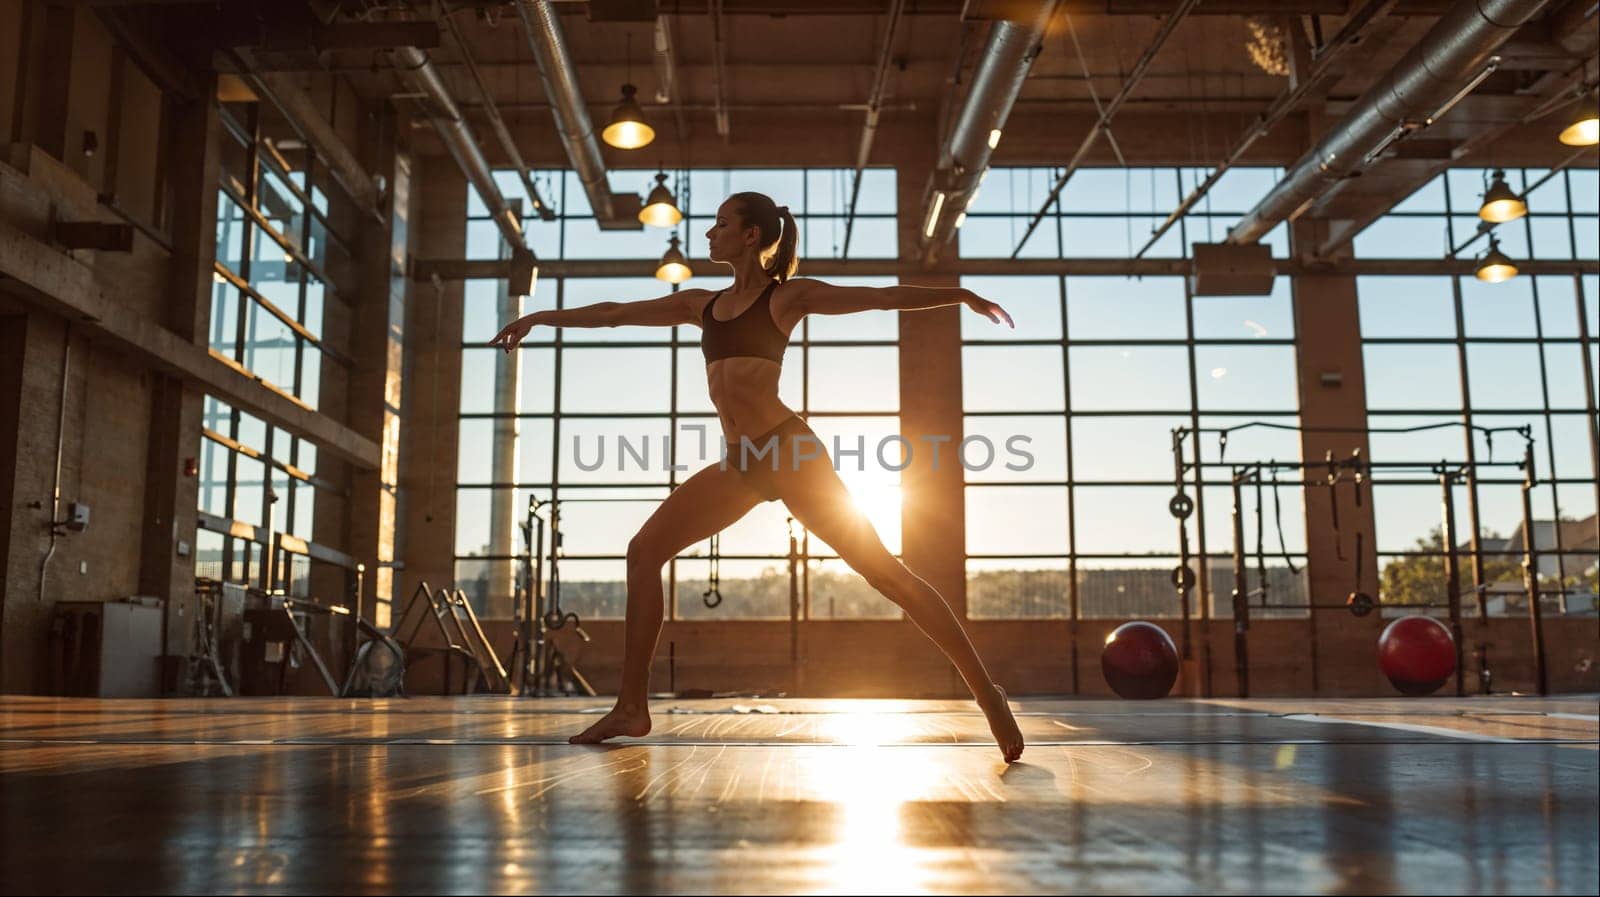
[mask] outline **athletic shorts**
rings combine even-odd
[[[748,444],[729,444],[723,466],[739,471],[748,483],[767,501],[779,500],[781,481],[794,477],[809,465],[830,463],[822,441],[801,417],[793,415],[762,435],[748,438]]]

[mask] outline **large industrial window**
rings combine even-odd
[[[1178,617],[1181,607],[1170,578],[1179,561],[1176,527],[1166,507],[1173,490],[1172,430],[1176,427],[1225,427],[1256,420],[1292,425],[1299,421],[1294,332],[1288,278],[1279,278],[1270,297],[1193,297],[1181,276],[1050,276],[964,276],[962,284],[1008,308],[1018,324],[1010,331],[968,314],[962,319],[968,612],[972,618]],[[1077,172],[1022,247],[1021,257],[1127,259],[1139,251],[1165,216],[1206,172],[1187,169],[1091,169]],[[1050,169],[996,169],[989,174],[960,234],[962,256],[1009,258],[1058,176]],[[1150,257],[1187,257],[1191,242],[1214,242],[1270,188],[1280,173],[1275,169],[1234,169],[1197,207],[1151,246]],[[1265,494],[1270,603],[1285,610],[1260,609],[1256,614],[1294,614],[1306,601],[1303,501],[1297,488],[1283,488],[1276,500]],[[1212,469],[1198,498],[1200,527],[1192,527],[1190,549],[1209,558],[1202,579],[1214,602],[1232,590],[1229,475]],[[1225,459],[1299,461],[1299,440],[1291,431],[1253,430],[1232,437]],[[1204,461],[1224,460],[1214,435],[1202,440]],[[1280,258],[1288,252],[1282,226],[1266,238]]]
[[[306,407],[317,408],[324,363],[349,367],[347,357],[323,343],[324,304],[337,299],[326,272],[330,266],[349,263],[347,247],[329,224],[327,199],[313,178],[314,154],[303,146],[285,146],[265,137],[258,104],[224,103],[221,108],[221,161],[209,344],[212,355],[247,372]],[[266,561],[280,534],[311,543],[315,491],[334,487],[318,478],[316,446],[211,396],[205,398],[199,464],[200,529],[196,534],[197,576],[306,593],[311,559],[303,553],[284,552],[277,566]]]
[[[562,605],[587,617],[621,617],[625,607],[626,542],[676,484],[719,458],[720,429],[707,392],[697,326],[538,329],[509,357],[484,345],[508,319],[532,310],[652,298],[672,290],[664,281],[643,277],[541,277],[534,296],[517,303],[498,281],[468,281],[465,291],[455,578],[485,616],[509,617],[530,494],[558,504],[563,539],[559,569]],[[899,476],[876,461],[870,447],[899,429],[897,319],[889,312],[807,320],[794,334],[784,364],[779,398],[803,414],[826,443],[868,444],[864,463],[846,460],[839,471],[893,552],[899,553]],[[711,565],[709,541],[690,548],[667,569],[670,619],[786,619],[789,613],[788,528],[781,503],[763,503],[718,537],[719,603],[708,607]],[[828,170],[697,170],[668,180],[686,217],[675,231],[688,258],[704,257],[704,234],[722,200],[735,191],[760,191],[789,206],[801,230],[801,277],[807,258],[843,256],[851,171]],[[537,171],[535,181],[560,212],[556,221],[525,221],[528,243],[545,260],[654,260],[668,247],[663,229],[600,231],[574,174]],[[805,538],[799,527],[809,618],[899,616],[899,610],[841,564],[828,546]],[[897,255],[894,171],[868,170],[847,247],[850,259]],[[496,259],[506,250],[480,202],[469,198],[467,256]],[[612,171],[612,186],[647,192],[655,172]],[[895,278],[828,278],[840,284],[890,285]],[[507,195],[520,193],[514,174],[502,173]]]
[[[1598,545],[1595,374],[1600,367],[1600,283],[1594,275],[1522,275],[1501,283],[1484,283],[1473,277],[1363,277],[1358,280],[1367,398],[1372,427],[1448,426],[1403,434],[1374,435],[1371,449],[1374,460],[1519,461],[1526,444],[1519,434],[1500,429],[1526,427],[1533,440],[1537,484],[1531,495],[1532,539],[1546,613],[1595,613]],[[1461,482],[1452,490],[1464,612],[1500,615],[1527,613],[1527,594],[1521,566],[1526,539],[1521,502],[1521,470],[1482,467],[1471,486]],[[1526,194],[1528,215],[1493,228],[1493,237],[1513,260],[1593,259],[1600,253],[1600,182],[1594,169],[1555,171],[1527,169],[1506,172],[1513,191]],[[1425,481],[1374,488],[1381,584],[1385,601],[1445,603],[1443,490]],[[1393,255],[1397,246],[1410,247],[1409,256],[1476,255],[1488,244],[1476,216],[1490,171],[1462,168],[1437,177],[1356,239],[1358,255]]]

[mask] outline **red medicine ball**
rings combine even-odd
[[[1134,621],[1121,625],[1108,636],[1102,655],[1102,670],[1107,683],[1121,697],[1129,699],[1152,699],[1165,697],[1174,685],[1179,671],[1178,653],[1171,638],[1159,626],[1143,621]]]
[[[1438,620],[1428,616],[1414,615],[1395,620],[1386,627],[1378,641],[1378,660],[1380,668],[1398,691],[1409,696],[1424,696],[1439,689],[1456,670],[1456,655],[1454,641],[1448,628]]]

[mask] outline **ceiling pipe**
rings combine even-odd
[[[657,79],[657,86],[654,99],[657,104],[671,104],[676,88],[676,68],[671,34],[668,20],[665,15],[658,15],[653,26],[653,39],[654,63]]]
[[[679,140],[686,139],[687,128],[683,103],[673,101],[679,97],[677,81],[677,66],[672,34],[672,23],[667,15],[658,15],[653,26],[653,47],[658,86],[655,95],[656,104],[671,106],[677,126]]]
[[[943,246],[951,239],[988,166],[1007,119],[1033,63],[1041,51],[1046,28],[1056,6],[1056,0],[1040,0],[1024,21],[998,20],[991,27],[965,99],[955,113],[954,122],[925,192],[919,234],[924,264],[933,264]]]
[[[519,216],[507,203],[494,180],[491,169],[472,130],[452,98],[426,53],[416,47],[402,46],[392,50],[392,62],[408,90],[417,96],[444,144],[478,194],[507,243],[515,250],[525,248]]]
[[[1220,181],[1224,174],[1240,161],[1255,142],[1266,135],[1301,104],[1312,92],[1328,81],[1349,51],[1361,44],[1371,24],[1387,15],[1399,0],[1369,0],[1344,23],[1340,30],[1311,62],[1310,71],[1305,76],[1291,79],[1291,83],[1247,129],[1221,162],[1202,183],[1193,189],[1154,231],[1134,257],[1139,259],[1147,252]]]
[[[1393,144],[1432,124],[1492,72],[1499,59],[1493,54],[1525,23],[1542,9],[1547,0],[1457,0],[1415,46],[1374,87],[1366,92],[1320,142],[1289,169],[1285,177],[1229,231],[1228,244],[1256,243],[1282,221],[1295,219],[1339,182],[1360,173]]]
[[[841,257],[848,257],[854,222],[864,170],[868,164],[878,125],[886,83],[886,78],[899,22],[904,6],[904,0],[892,0],[886,33],[868,102],[863,131],[858,147],[851,196],[846,218]]]
[[[1526,97],[1532,107],[1521,116],[1486,125],[1472,134],[1470,138],[1453,146],[1447,154],[1421,169],[1411,172],[1410,185],[1397,191],[1402,197],[1456,165],[1490,147],[1503,137],[1516,129],[1533,123],[1570,104],[1575,97],[1595,88],[1585,77],[1588,61],[1574,67],[1550,95]],[[1326,240],[1308,254],[1318,260],[1330,259],[1341,253],[1346,245],[1389,210],[1387,205],[1370,204],[1355,219],[1335,219]],[[1351,182],[1347,180],[1338,183],[1317,202],[1323,207],[1332,200]]]
[[[636,218],[641,202],[637,195],[614,193],[609,188],[606,168],[559,19],[559,14],[548,0],[515,0],[526,38],[536,60],[568,158],[579,178],[600,227],[610,229],[640,229],[643,225]]]
[[[554,220],[556,216],[540,194],[531,177],[530,171],[520,152],[478,67],[467,42],[464,38],[454,20],[454,11],[445,6],[441,16],[476,84],[483,101],[482,108],[486,115],[502,149],[516,170],[534,212],[544,221]]]
[[[722,0],[710,0],[708,9],[711,20],[712,28],[715,116],[716,132],[725,144],[730,138],[730,130],[725,90],[726,44],[724,37],[725,23]]]

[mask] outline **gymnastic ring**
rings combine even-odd
[[[1175,518],[1182,520],[1189,518],[1194,510],[1194,500],[1185,493],[1179,492],[1168,502],[1169,513]]]
[[[1174,567],[1170,575],[1171,583],[1177,588],[1186,592],[1193,588],[1196,582],[1196,578],[1193,569],[1186,565],[1181,564]]]

